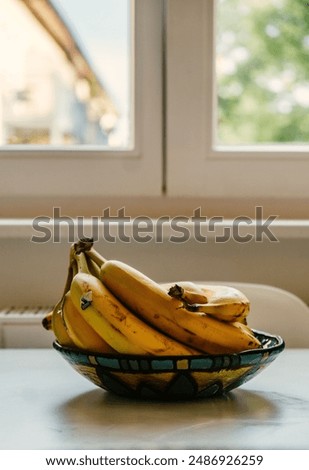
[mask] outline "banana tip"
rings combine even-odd
[[[52,328],[51,319],[47,316],[42,319],[42,326],[47,330],[51,330]]]

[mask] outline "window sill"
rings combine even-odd
[[[73,218],[70,220],[71,230],[63,214],[63,220],[55,221],[51,219],[41,222],[34,226],[34,219],[28,218],[0,218],[0,239],[22,239],[32,241],[42,238],[42,242],[53,241],[60,242],[72,241],[72,236],[76,241],[81,233],[85,236],[92,236],[95,225],[100,240],[104,240],[104,224],[106,225],[108,219],[92,218],[83,218],[78,230],[78,220]],[[182,227],[190,239],[194,240],[195,234],[195,226],[190,217],[178,220],[171,215],[170,220],[175,222],[174,226],[162,217],[162,223],[159,217],[144,216],[140,223],[141,230],[134,228],[134,217],[123,223],[126,241],[138,241],[147,235],[153,236],[153,242],[159,230],[163,241],[168,241],[171,237],[180,238],[185,236],[181,230]],[[271,232],[278,241],[286,239],[309,239],[309,219],[279,219],[273,220],[269,219],[269,227]],[[200,232],[209,239],[213,239],[224,236],[225,229],[233,234],[234,219],[228,218],[216,220],[213,225],[210,217],[206,222],[200,221]],[[257,227],[262,225],[266,226],[267,217],[260,221],[248,218],[243,220],[239,219],[238,233],[240,238],[246,235],[254,236],[257,231]],[[115,242],[122,242],[118,227],[120,220],[108,221],[108,237],[115,238]],[[56,232],[60,235],[56,241],[54,237]],[[48,240],[46,232],[51,235]],[[142,221],[146,224],[142,228]]]
[[[131,217],[144,216],[155,218],[166,215],[172,217],[179,216],[192,217],[195,210],[199,208],[202,216],[210,217],[219,216],[229,219],[241,216],[255,217],[256,207],[263,207],[263,217],[276,216],[282,220],[305,220],[309,219],[309,198],[279,198],[275,199],[261,198],[231,198],[227,196],[223,198],[177,197],[165,195],[160,196],[131,196],[61,197],[5,197],[0,205],[0,219],[31,219],[38,216],[44,216],[53,217],[53,209],[58,207],[62,215],[73,217],[81,216],[86,217],[102,217],[104,209],[109,209],[111,215],[117,216],[118,210],[123,209],[126,215]]]

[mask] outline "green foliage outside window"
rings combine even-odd
[[[243,145],[277,143],[307,143],[309,138],[309,7],[306,2],[297,0],[217,0],[217,25],[216,60],[218,104],[217,143],[225,145]]]

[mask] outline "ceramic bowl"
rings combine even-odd
[[[101,355],[63,347],[55,341],[53,346],[73,368],[96,385],[106,390],[122,396],[137,398],[167,400],[202,398],[220,395],[238,387],[254,377],[273,361],[284,348],[284,342],[282,338],[268,333],[252,330],[263,346],[257,349],[243,351],[238,353],[219,355],[181,356],[163,356]]]

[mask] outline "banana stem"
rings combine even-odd
[[[72,245],[71,249],[71,253],[70,257],[81,254],[82,253],[87,254],[88,259],[90,259],[96,263],[99,267],[99,269],[102,265],[102,264],[106,262],[106,259],[98,252],[93,248],[93,239],[91,238],[82,238],[77,242]]]
[[[85,253],[86,257],[90,272],[95,276],[98,278],[99,278],[100,274],[100,265],[97,264],[94,260],[89,257],[88,252]]]
[[[78,272],[90,274],[89,268],[88,266],[86,257],[84,252],[79,252],[81,253],[75,253],[75,255],[74,255],[77,265]]]
[[[78,269],[77,264],[75,258],[75,256],[72,262],[72,271],[73,277],[78,273]]]
[[[71,284],[73,277],[73,271],[71,261],[70,264],[68,268],[68,272],[67,276],[63,293],[61,299],[63,299],[66,294],[70,289]]]
[[[59,309],[62,310],[63,305],[66,294],[69,292],[73,278],[73,270],[72,263],[70,260],[70,266],[69,264],[67,278],[66,280],[64,289],[61,298],[55,306],[54,309],[55,312],[59,310]]]
[[[87,251],[91,249],[93,245],[93,238],[81,238],[78,242],[74,243],[73,248],[74,246],[74,252],[78,254],[82,252],[83,252]]]
[[[72,244],[70,248],[69,257],[69,264],[70,266],[75,263],[75,258],[74,256],[76,251],[75,250],[75,244]]]
[[[189,305],[198,304],[204,304],[208,302],[206,295],[205,294],[196,292],[184,289],[183,287],[177,284],[176,284],[169,288],[168,294],[170,295],[170,296],[183,301],[186,305],[189,304]]]
[[[100,267],[107,261],[103,256],[92,247],[91,248],[91,249],[87,251],[87,255]]]
[[[168,295],[177,299],[183,300],[184,289],[180,286],[177,284],[176,284],[171,287],[170,287],[168,291]]]

